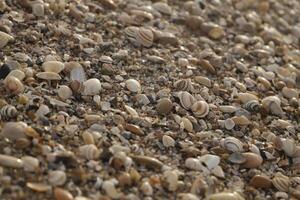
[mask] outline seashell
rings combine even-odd
[[[219,166],[217,166],[211,170],[211,173],[220,178],[225,178],[225,175],[223,169]]]
[[[170,6],[167,4],[163,2],[157,2],[153,4],[152,7],[156,10],[163,14],[170,15],[172,14],[172,10]]]
[[[149,182],[148,181],[144,181],[141,185],[140,190],[142,191],[144,195],[149,196],[153,195],[153,189]]]
[[[87,144],[85,145],[84,145],[80,147],[79,148],[79,153],[84,157],[89,160],[93,160],[98,158],[100,154],[100,152],[98,148],[93,144]]]
[[[43,3],[35,2],[31,4],[32,9],[32,13],[36,16],[40,17],[44,16],[44,5]]]
[[[163,163],[157,159],[152,157],[139,155],[130,155],[130,156],[134,162],[138,163],[139,164],[144,165],[149,168],[160,169],[163,167]]]
[[[22,162],[23,162],[23,166],[25,171],[33,172],[37,170],[39,166],[39,160],[37,158],[30,156],[25,156],[21,158]]]
[[[25,73],[23,71],[19,70],[14,70],[10,71],[10,72],[6,77],[6,78],[11,76],[14,77],[15,77],[21,81],[25,78]],[[4,81],[5,83],[5,80]]]
[[[32,190],[36,191],[37,192],[46,192],[50,190],[51,190],[51,186],[41,183],[38,183],[28,182],[27,181],[26,186]]]
[[[248,153],[243,153],[241,154],[245,157],[246,161],[242,166],[246,168],[255,168],[259,167],[262,164],[263,160],[261,156],[254,153],[246,152]]]
[[[14,168],[22,168],[23,166],[23,162],[22,160],[15,157],[6,155],[0,154],[0,166]]]
[[[139,30],[139,28],[134,26],[130,26],[126,28],[125,29],[124,31],[127,36],[127,37],[132,38],[136,38],[136,35]]]
[[[12,76],[10,76],[5,79],[4,83],[6,87],[11,93],[15,94],[19,94],[23,92],[25,88],[24,87],[23,83],[17,78]]]
[[[193,125],[189,119],[185,117],[184,116],[181,120],[181,121],[180,125],[186,130],[189,132],[193,132]]]
[[[103,182],[102,187],[102,188],[109,197],[113,199],[119,199],[121,194],[119,193],[118,192],[116,188],[115,187],[116,183],[117,185],[117,180],[115,179],[110,179],[112,180],[107,180]]]
[[[196,195],[189,193],[180,193],[177,195],[177,199],[180,200],[199,200],[199,199]]]
[[[231,152],[242,152],[244,151],[243,147],[243,143],[241,141],[234,137],[225,137],[227,138],[221,139],[220,143],[221,147]]]
[[[231,118],[234,122],[236,125],[245,126],[249,125],[250,123],[251,125],[251,122],[248,118],[243,115],[241,116],[235,116]]]
[[[100,93],[101,88],[101,84],[99,80],[95,78],[90,78],[92,79],[89,79],[83,83],[83,87],[84,87],[82,94],[85,95],[96,95]]]
[[[215,40],[220,39],[225,36],[225,32],[223,28],[220,26],[216,25],[214,26],[209,30],[208,35],[210,38],[215,39]]]
[[[141,91],[141,86],[140,84],[137,80],[133,79],[128,79],[125,83],[128,90],[132,92],[135,92],[140,93]]]
[[[82,83],[86,81],[86,74],[82,66],[78,63],[77,64],[76,62],[75,67],[72,68],[70,72],[70,80],[73,81],[79,81],[77,82]]]
[[[232,113],[236,112],[237,108],[238,107],[232,106],[219,106],[220,111],[224,112],[225,113]]]
[[[99,61],[103,63],[113,64],[111,63],[113,63],[113,59],[109,56],[106,56],[104,55],[100,57]]]
[[[133,117],[136,118],[140,117],[139,116],[137,112],[134,108],[130,107],[131,106],[124,105],[125,110]]]
[[[167,135],[164,135],[162,138],[162,142],[164,146],[168,148],[169,147],[174,147],[175,145],[175,140],[171,137]]]
[[[296,149],[296,144],[294,140],[290,139],[281,139],[282,147],[282,149],[287,156],[293,157],[294,153],[295,155]]]
[[[65,190],[61,188],[55,188],[54,190],[54,194],[55,200],[72,200],[74,199],[71,193],[66,190]]]
[[[126,124],[124,128],[128,131],[129,131],[134,134],[139,135],[144,135],[144,133],[140,127],[136,125],[130,124]]]
[[[36,74],[37,77],[41,79],[48,80],[61,80],[61,79],[60,75],[54,72],[40,72]]]
[[[50,171],[48,175],[48,179],[49,183],[53,186],[60,186],[64,185],[67,179],[65,172],[60,170],[56,170],[54,171]]]
[[[203,166],[199,159],[193,158],[187,158],[185,161],[185,167],[189,168],[187,169],[197,170],[199,171],[203,169]]]
[[[154,38],[153,32],[149,29],[145,28],[142,27],[141,29],[140,27],[136,33],[135,37],[137,42],[146,47],[148,47],[152,46]]]
[[[260,153],[260,149],[254,144],[250,144],[249,146],[249,150],[254,153],[258,155],[262,155]]]
[[[283,89],[282,87],[282,92],[283,96],[289,99],[296,98],[300,97],[299,96],[299,93],[296,89],[285,87]]]
[[[269,96],[262,99],[262,108],[263,106],[266,110],[267,111],[275,115],[282,115],[283,113],[283,111],[280,105],[281,105],[281,100],[276,96]]]
[[[8,122],[6,123],[5,123],[2,129],[1,134],[2,135],[10,140],[15,140],[21,138],[25,138],[25,131],[28,125],[23,122]]]
[[[290,181],[289,177],[282,175],[284,174],[279,173],[278,174],[277,173],[273,179],[272,178],[272,183],[276,189],[278,189],[280,191],[284,192],[288,192],[289,190],[290,185]]]
[[[15,118],[18,114],[18,113],[17,109],[13,106],[9,105],[7,105],[3,106],[0,110],[0,116],[3,121],[4,119],[7,120],[13,118]]]
[[[235,164],[242,164],[246,162],[246,158],[242,155],[243,154],[239,152],[235,152],[231,154],[228,158],[229,161]]]
[[[245,200],[245,198],[244,198],[239,194],[236,192],[231,193],[229,192],[223,192],[221,193],[213,194],[208,197],[208,200]]]
[[[209,112],[209,105],[204,101],[198,101],[194,103],[191,107],[191,109],[193,113],[196,117],[202,118],[206,116]]]
[[[51,112],[48,106],[43,104],[41,104],[39,108],[36,112],[36,114],[38,117],[42,117],[46,115]]]
[[[164,59],[161,57],[153,55],[146,55],[147,60],[153,63],[160,64],[164,64],[165,63],[165,59]]]
[[[0,49],[1,49],[7,45],[10,40],[11,42],[14,38],[10,35],[4,32],[0,31]]]
[[[264,175],[255,175],[250,181],[249,185],[250,185],[256,188],[271,188],[272,186],[272,182],[270,178]]]
[[[257,96],[253,94],[249,93],[238,93],[238,99],[244,104],[252,100],[256,100],[257,101],[259,100]]]
[[[167,183],[167,187],[169,191],[176,191],[178,187],[178,182],[179,176],[178,178],[178,173],[175,172],[177,171],[166,170],[168,171],[164,171],[163,176],[164,181]]]
[[[200,162],[206,167],[210,170],[211,170],[217,166],[219,165],[220,161],[220,157],[215,155],[207,154],[202,156],[199,159]]]
[[[191,107],[196,101],[196,100],[190,93],[186,91],[183,91],[178,93],[178,97],[183,108],[187,110],[191,108]]]
[[[83,138],[85,144],[95,144],[94,138],[92,134],[90,132],[86,131],[85,130],[82,134],[82,138]]]
[[[258,112],[260,109],[260,105],[259,101],[255,100],[251,100],[249,101],[243,105],[243,108],[251,112]]]
[[[172,110],[173,106],[172,101],[168,98],[163,98],[159,99],[159,100],[156,107],[157,112],[163,115],[166,114],[167,114]]]
[[[207,87],[211,87],[212,85],[211,80],[209,78],[201,76],[197,76],[194,78],[195,82],[196,82]]]
[[[73,94],[72,90],[67,86],[65,85],[61,85],[63,86],[60,86],[57,92],[59,97],[63,100],[66,100],[70,98]]]
[[[193,89],[193,88],[192,84],[191,79],[181,79],[183,80],[179,80],[174,83],[174,87],[178,90],[183,91],[189,91]]]
[[[228,130],[232,130],[235,126],[235,122],[231,119],[230,118],[225,120],[224,121],[224,127]]]
[[[59,74],[65,67],[64,63],[63,63],[59,61],[47,61],[42,64],[42,68],[43,68],[45,72],[53,72],[57,74]]]
[[[215,74],[216,72],[215,68],[208,60],[204,59],[200,59],[198,62],[201,67],[205,70],[212,74]]]

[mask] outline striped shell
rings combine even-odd
[[[231,152],[242,152],[244,151],[243,147],[243,143],[241,141],[234,137],[227,137],[223,139],[221,139],[220,143],[221,147],[222,147],[227,150]]]
[[[49,183],[53,186],[59,186],[64,185],[65,181],[66,183],[67,177],[64,171],[58,170],[53,171],[49,172],[48,179]]]
[[[260,104],[258,100],[251,100],[249,101],[243,105],[243,108],[251,112],[258,112],[260,109]]]
[[[190,109],[193,104],[194,104],[196,100],[189,92],[183,91],[181,92],[179,92],[178,97],[183,108],[187,109],[186,110]]]
[[[188,91],[192,90],[193,86],[192,87],[191,79],[181,79],[183,80],[179,80],[174,83],[174,87],[178,90],[183,91]]]
[[[262,99],[262,106],[269,112],[275,115],[282,115],[283,111],[281,107],[281,100],[276,96],[269,96]]]
[[[86,144],[88,145],[84,145],[80,147],[79,146],[79,151],[81,155],[85,158],[89,160],[97,159],[100,153],[99,149],[93,144]]]
[[[17,110],[14,106],[10,105],[7,105],[3,106],[0,110],[0,114],[2,121],[3,119],[7,120],[13,118],[14,118],[18,115],[18,111]]]
[[[202,118],[206,116],[209,112],[209,105],[204,101],[198,101],[194,103],[191,107],[191,109],[196,117]]]
[[[134,26],[132,26],[125,28],[125,30],[124,31],[127,36],[127,37],[131,38],[135,38],[136,36],[137,31],[138,33],[139,28]]]
[[[282,175],[284,174],[278,173],[280,174],[276,174],[274,178],[272,179],[272,183],[277,190],[278,188],[278,190],[283,192],[287,192],[289,191],[290,183],[289,177]]]
[[[154,38],[153,32],[151,30],[144,28],[139,28],[139,29],[136,33],[136,40],[142,45],[146,47],[148,47],[152,46]]]

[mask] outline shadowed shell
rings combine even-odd
[[[153,33],[150,29],[144,28],[142,27],[141,29],[140,27],[136,33],[136,37],[135,35],[137,42],[138,42],[142,45],[146,47],[151,47],[153,43],[154,37]]]
[[[23,71],[19,70],[15,69],[17,70],[13,70],[7,75],[6,79],[7,78],[11,76],[15,77],[21,81],[25,78],[25,73]]]
[[[2,120],[7,120],[13,118],[15,118],[18,114],[18,113],[17,109],[13,106],[9,105],[7,105],[3,106],[0,110],[0,116]]]

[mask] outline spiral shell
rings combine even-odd
[[[66,183],[67,177],[64,171],[58,170],[53,171],[49,172],[48,179],[49,183],[54,186],[59,186],[64,185],[65,181]]]
[[[23,92],[24,90],[24,86],[22,82],[17,78],[13,76],[10,76],[5,79],[4,83],[7,89],[14,94],[18,94]]]
[[[12,118],[15,118],[17,116],[18,112],[16,108],[14,106],[10,105],[7,105],[3,106],[0,110],[0,115],[2,120],[8,120]]]
[[[79,151],[81,155],[85,158],[89,160],[97,159],[100,153],[99,149],[93,144],[86,144],[88,145],[84,145],[80,147],[79,146]]]
[[[186,110],[190,109],[193,104],[194,104],[196,100],[190,93],[186,91],[181,91],[183,92],[179,92],[178,97],[183,108],[187,109]]]
[[[279,173],[278,174],[277,173],[273,179],[272,178],[272,183],[277,190],[278,188],[278,190],[283,192],[287,192],[289,191],[290,183],[289,177],[282,175],[284,174]]]
[[[243,147],[243,143],[241,141],[234,137],[227,137],[223,139],[221,139],[220,143],[221,147],[222,147],[227,150],[231,152],[242,152],[244,151]]]
[[[276,96],[269,96],[262,99],[262,106],[269,112],[275,115],[282,115],[283,111],[281,107],[281,100]]]
[[[249,101],[243,105],[243,108],[251,112],[258,112],[260,109],[260,104],[258,100],[251,100]]]
[[[191,107],[191,109],[196,117],[202,118],[206,116],[209,112],[209,105],[204,101],[198,101],[194,103]]]
[[[179,80],[174,83],[174,87],[178,90],[183,91],[188,91],[192,90],[193,86],[192,87],[191,79],[181,79],[183,80]]]

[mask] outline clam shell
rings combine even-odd
[[[86,131],[82,133],[82,137],[85,144],[95,144],[94,138],[92,134],[90,132]]]
[[[201,164],[200,160],[199,160],[195,158],[187,158],[185,161],[185,167],[187,167],[189,169],[201,171],[199,170],[203,169],[203,165]]]
[[[64,63],[63,63],[59,61],[47,61],[42,64],[42,68],[43,68],[45,72],[53,72],[59,74],[65,67]]]
[[[225,175],[223,169],[219,166],[217,166],[211,170],[211,173],[220,178],[225,178]]]
[[[79,81],[77,82],[82,83],[86,81],[86,76],[85,72],[83,68],[80,64],[76,63],[75,65],[76,66],[72,68],[70,72],[70,80],[73,81]]]
[[[10,76],[5,79],[4,83],[7,89],[13,93],[14,94],[18,94],[23,92],[25,88],[23,84],[18,78],[11,76]]]
[[[255,175],[250,181],[249,185],[250,185],[256,188],[270,188],[272,186],[272,182],[270,178],[264,175]]]
[[[21,159],[23,163],[24,170],[27,171],[33,172],[37,170],[39,166],[39,160],[37,158],[30,156],[25,156],[21,158]]]
[[[299,93],[296,89],[285,87],[282,89],[282,92],[283,96],[289,99],[296,98],[297,98],[299,97]]]
[[[251,100],[249,101],[243,105],[243,108],[251,112],[258,112],[260,109],[260,105],[259,101],[255,100]]]
[[[95,78],[90,78],[92,79],[89,79],[83,83],[83,87],[84,87],[82,94],[85,95],[96,95],[100,93],[101,88],[101,84],[99,80]]]
[[[202,118],[206,116],[209,112],[209,105],[204,101],[198,101],[194,103],[191,107],[191,109],[193,113],[196,117]]]
[[[126,28],[125,29],[124,31],[126,35],[130,38],[135,38],[137,33],[139,30],[139,28],[134,26],[130,26]]]
[[[227,130],[231,130],[235,127],[235,123],[232,119],[228,118],[230,119],[226,119],[224,122],[224,126]]]
[[[101,56],[99,60],[100,60],[100,62],[111,64],[113,61],[113,59],[109,56],[103,56],[105,55]]]
[[[206,167],[210,170],[211,170],[219,165],[220,161],[220,157],[215,155],[208,154],[201,156],[199,159],[200,162]]]
[[[183,91],[188,91],[192,90],[193,86],[192,85],[191,79],[181,79],[183,80],[179,80],[174,83],[174,87],[178,90]]]
[[[232,113],[236,112],[237,108],[238,107],[232,106],[219,106],[220,111],[224,112],[225,113]]]
[[[221,147],[222,147],[227,150],[231,152],[242,152],[244,151],[243,147],[243,143],[241,141],[234,137],[227,137],[223,139],[220,142]]]
[[[49,183],[53,186],[60,186],[64,185],[67,179],[67,177],[64,171],[58,170],[54,170],[56,171],[50,171],[48,175],[48,179]]]
[[[254,100],[258,101],[259,100],[257,96],[253,94],[249,93],[239,93],[238,95],[238,99],[244,104],[248,102],[249,101]]]
[[[282,149],[286,155],[291,157],[295,154],[296,150],[296,144],[294,140],[290,139],[281,139],[282,147]]]
[[[22,168],[23,166],[23,162],[22,160],[15,157],[6,155],[0,154],[0,166],[14,168]]]
[[[201,76],[197,76],[194,78],[195,82],[196,82],[207,87],[211,87],[212,85],[211,80],[209,78]]]
[[[171,137],[167,135],[164,135],[162,138],[162,142],[165,147],[174,147],[175,145],[175,140]]]
[[[17,70],[12,70],[6,77],[6,78],[11,76],[15,77],[21,81],[25,78],[25,73],[23,71],[19,70],[15,69]]]
[[[167,183],[167,187],[169,191],[176,191],[178,186],[178,180],[179,178],[177,173],[175,172],[177,171],[175,171],[168,170],[163,173],[163,177],[166,183]]]
[[[180,125],[184,127],[183,128],[189,132],[193,132],[193,125],[189,119],[185,117],[184,116],[181,120],[181,121]]]
[[[25,138],[25,131],[27,126],[28,125],[22,122],[8,122],[6,123],[5,123],[2,129],[1,134],[2,135],[10,140],[14,140],[22,138]]]
[[[140,27],[136,33],[136,36],[135,37],[137,41],[138,42],[142,45],[146,47],[151,47],[153,43],[154,37],[153,32],[149,29],[145,28],[142,27],[141,29]]]
[[[50,190],[51,190],[51,186],[49,185],[44,184],[42,183],[38,183],[28,182],[27,181],[26,186],[32,190],[36,191],[37,192],[46,192]]]
[[[36,74],[37,77],[41,79],[48,80],[61,80],[61,79],[60,75],[54,72],[40,72]]]
[[[276,174],[274,178],[272,179],[272,183],[276,189],[278,189],[280,191],[284,192],[288,192],[289,190],[290,185],[290,181],[289,177],[285,176],[282,174]]]
[[[10,35],[4,32],[0,31],[0,49],[1,49],[7,45],[10,40],[11,42],[14,38]]]
[[[63,86],[60,86],[57,92],[59,97],[63,100],[69,99],[72,95],[73,93],[71,89],[67,86],[65,85],[61,85]]]
[[[246,152],[248,153],[245,153],[241,154],[245,157],[246,161],[242,166],[246,168],[256,168],[260,166],[263,162],[263,161],[262,157],[254,153]]]
[[[172,110],[173,106],[173,105],[172,101],[168,98],[161,98],[158,102],[156,108],[157,112],[161,114],[167,114]]]
[[[178,93],[178,97],[183,108],[187,110],[191,108],[191,107],[196,101],[196,100],[190,93],[186,91],[183,91]]]
[[[94,145],[92,144],[86,144],[88,145],[84,145],[80,147],[79,148],[79,153],[84,157],[89,160],[93,160],[98,158],[100,153],[99,149]]]
[[[125,83],[128,90],[132,92],[137,92],[137,93],[141,92],[141,88],[142,89],[140,84],[137,80],[133,79],[128,79]]]
[[[234,122],[236,125],[245,126],[249,125],[250,123],[251,125],[251,122],[248,118],[243,115],[241,116],[235,116],[231,118]]]

